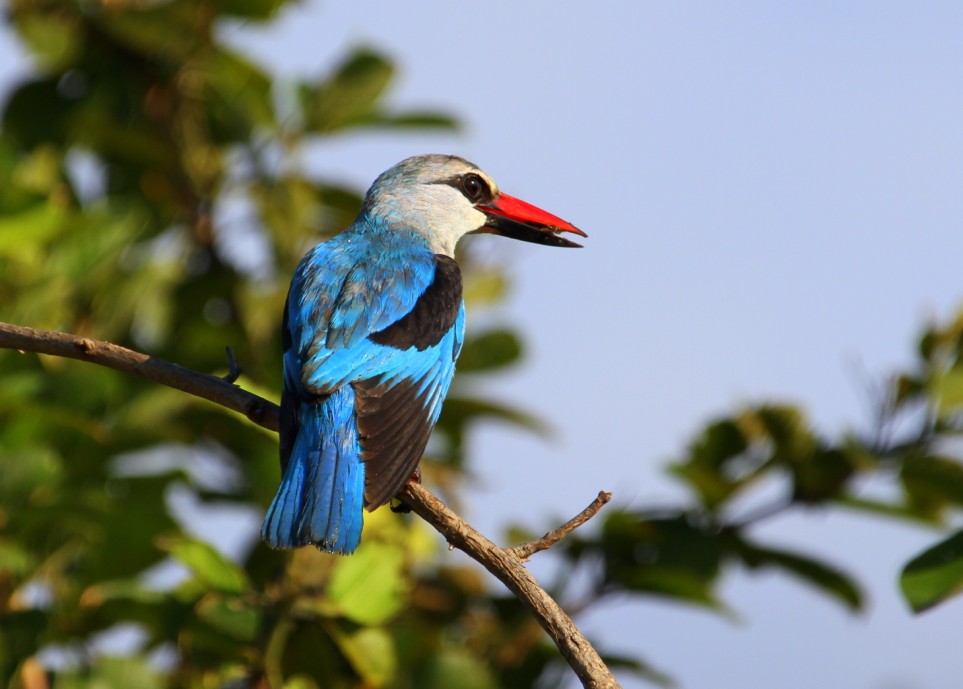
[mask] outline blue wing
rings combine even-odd
[[[396,230],[368,236],[348,232],[314,248],[299,265],[292,283],[285,312],[284,392],[282,397],[281,456],[284,478],[261,533],[276,548],[315,542],[325,549],[351,552],[360,537],[362,503],[370,510],[394,498],[414,470],[440,413],[463,341],[464,321],[460,274],[453,260],[432,254],[419,236]]]

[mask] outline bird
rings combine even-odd
[[[490,233],[549,246],[580,247],[560,234],[588,235],[564,220],[499,190],[489,175],[465,159],[451,155],[432,154],[409,157],[378,176],[365,196],[358,216],[347,229],[309,250],[297,266],[287,296],[282,322],[283,376],[279,433],[281,481],[263,522],[261,537],[271,548],[284,549],[313,545],[323,551],[350,555],[360,544],[364,512],[390,502],[413,475],[442,408],[464,340],[465,320],[461,273],[454,257],[457,243],[465,234]]]

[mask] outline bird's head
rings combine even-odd
[[[525,241],[560,247],[577,247],[581,245],[560,236],[560,233],[570,233],[585,237],[585,233],[569,223],[539,208],[501,192],[490,176],[473,164],[456,156],[431,154],[408,158],[380,175],[367,193],[362,211],[367,217],[381,219],[389,224],[407,227],[424,235],[433,251],[452,257],[456,243],[462,236],[472,233],[493,233]]]

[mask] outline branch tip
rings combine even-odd
[[[613,493],[605,491],[600,491],[595,499],[577,515],[555,530],[548,532],[540,538],[508,549],[517,559],[523,562],[527,561],[533,554],[546,550],[593,517],[611,500]]]

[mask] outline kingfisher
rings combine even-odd
[[[490,233],[550,246],[579,247],[560,233],[588,236],[575,226],[539,208],[501,192],[488,174],[459,156],[433,154],[410,157],[380,175],[367,192],[357,219],[343,232],[311,249],[300,262],[292,279],[283,315],[283,385],[280,416],[281,482],[262,526],[261,536],[273,549],[314,545],[326,552],[349,554],[359,546],[365,509],[371,511],[393,499],[415,472],[448,391],[463,342],[465,322],[461,272],[454,258],[456,243],[466,234]]]

